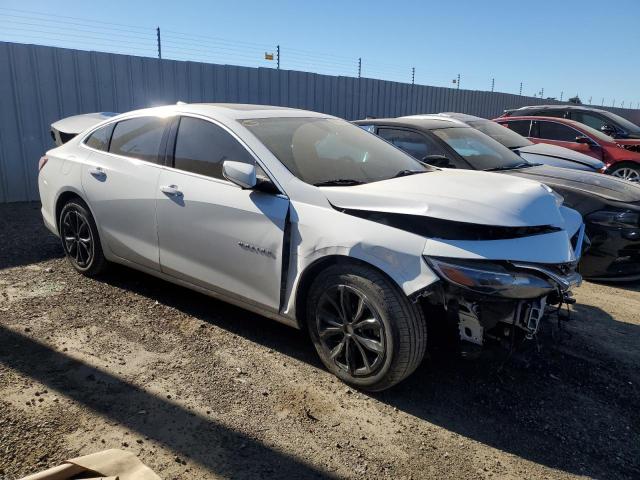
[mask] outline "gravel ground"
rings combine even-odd
[[[411,378],[389,391],[371,396],[350,389],[323,370],[304,334],[253,314],[125,268],[116,267],[97,281],[77,275],[61,256],[61,247],[42,225],[37,204],[0,205],[0,478],[13,479],[58,463],[64,459],[109,448],[121,448],[132,452],[165,479],[241,478],[472,478],[640,478],[640,286],[627,284],[616,287],[586,283],[576,293],[578,302],[564,331],[545,336],[537,347],[510,358],[497,353],[469,363],[436,348]]]

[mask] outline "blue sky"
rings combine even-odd
[[[163,57],[273,67],[276,63],[264,60],[264,52],[274,52],[276,44],[281,46],[281,68],[357,76],[358,58],[362,58],[362,76],[410,82],[414,66],[416,83],[450,87],[458,72],[461,76],[461,88],[490,90],[493,77],[496,91],[518,93],[522,81],[524,95],[538,94],[544,87],[544,96],[568,98],[578,93],[585,102],[612,104],[637,107],[639,101],[640,1],[567,0],[524,2],[515,0],[475,1],[470,0],[444,1],[369,0],[227,1],[210,0],[157,1],[111,0],[107,2],[32,0],[0,0],[0,40],[18,41],[155,56],[155,26],[161,26]]]

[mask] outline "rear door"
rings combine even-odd
[[[167,119],[151,116],[144,116],[123,120],[95,132],[86,140],[85,146],[93,151],[83,169],[82,185],[99,227],[101,239],[112,253],[118,257],[152,269],[159,270],[159,256],[156,226],[156,197],[158,180],[160,173],[159,155],[165,133]]]
[[[602,161],[602,149],[592,140],[593,144],[587,143],[580,143],[576,142],[576,138],[585,136],[583,133],[567,125],[557,122],[545,120],[537,120],[533,122],[532,131],[535,129],[536,137],[545,143],[557,145],[588,155]]]
[[[277,311],[279,307],[285,224],[290,201],[283,195],[241,188],[225,179],[222,174],[222,163],[227,160],[256,164],[255,157],[227,128],[206,119],[182,115],[179,122],[175,139],[168,143],[168,150],[172,155],[172,167],[165,168],[161,173],[156,195],[161,268],[164,273],[200,286]],[[259,168],[259,175],[266,176]]]

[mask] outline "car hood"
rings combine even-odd
[[[551,187],[566,188],[583,193],[590,196],[598,196],[617,202],[640,202],[640,186],[633,183],[604,174],[568,169],[544,165],[503,172],[509,175],[538,181]]]
[[[528,146],[520,147],[517,149],[521,152],[547,156],[554,157],[575,162],[580,164],[585,165],[597,170],[603,167],[604,165],[601,161],[589,156],[564,147],[548,144],[539,143]]]
[[[485,225],[513,227],[551,225],[564,229],[565,221],[558,207],[556,198],[547,187],[535,181],[494,173],[465,170],[437,170],[430,172],[354,186],[338,187],[321,187],[329,202],[337,208],[418,215],[453,221]]]

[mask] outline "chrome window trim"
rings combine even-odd
[[[289,198],[285,191],[275,177],[243,139],[225,125],[217,120],[205,115],[189,112],[174,112],[169,115],[160,115],[136,114],[117,119],[97,126],[86,133],[79,141],[80,146],[94,152],[111,156],[115,158],[145,163],[146,164],[196,177],[215,181],[215,182],[233,186],[237,188],[242,188],[237,185],[225,179],[221,179],[167,166],[166,165],[137,158],[117,154],[107,151],[99,150],[89,146],[85,143],[89,136],[97,130],[101,128],[127,120],[132,119],[146,117],[172,118],[178,116],[187,116],[209,122],[221,128],[233,137],[253,158],[256,164],[265,172],[268,177],[280,191],[280,195]],[[176,139],[179,128],[176,131]]]

